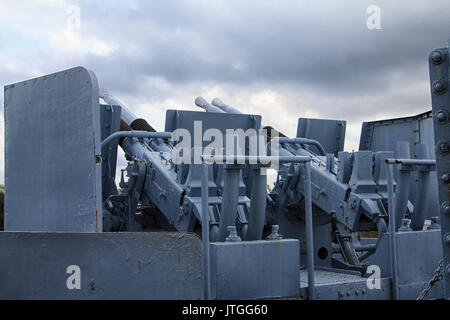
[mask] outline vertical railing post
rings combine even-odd
[[[393,164],[387,162],[388,170],[387,174],[388,182],[388,209],[389,221],[390,243],[390,248],[391,270],[393,298],[393,299],[398,301],[399,297],[398,271],[397,258],[396,235],[396,217],[395,206],[396,206],[394,197]]]
[[[310,162],[305,162],[304,164],[305,178],[304,182],[305,194],[305,207],[306,223],[307,257],[308,283],[308,297],[311,301],[315,299],[314,266],[314,259],[313,236],[312,206],[311,187],[311,173]]]
[[[202,158],[201,192],[202,213],[202,260],[204,297],[205,300],[211,300],[210,279],[210,261],[209,238],[209,209],[208,174],[208,165]]]

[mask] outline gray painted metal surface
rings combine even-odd
[[[416,232],[396,232],[396,238],[398,281],[398,300],[415,300],[432,278],[433,272],[442,258],[440,241],[441,237],[440,229]],[[349,300],[359,300],[384,299],[389,300],[393,298],[390,252],[390,236],[387,232],[382,237],[376,253],[364,262],[368,265],[376,265],[380,267],[381,275],[380,289],[368,289],[367,284],[367,278],[354,274],[346,274],[341,270],[315,270],[316,292],[316,299]],[[431,299],[442,299],[444,295],[444,285],[441,280],[433,286],[426,298]],[[307,284],[306,277],[306,270],[301,270],[301,296],[306,297]]]
[[[398,153],[397,143],[401,142],[409,142],[409,154],[412,159],[420,159],[422,158],[435,159],[435,155],[433,125],[433,118],[431,110],[414,116],[368,122],[364,122],[362,126],[360,141],[359,150],[370,150],[374,152],[383,151],[393,151],[396,157],[404,157]],[[429,178],[429,186],[426,191],[427,197],[427,202],[425,210],[428,218],[437,214],[439,206],[438,203],[438,189],[436,172],[431,172]],[[418,173],[414,173],[409,179],[410,188],[408,197],[413,205],[417,205],[415,200],[420,187],[419,179]],[[427,149],[426,156],[424,158],[423,146]],[[398,172],[394,174],[398,179]]]
[[[429,148],[431,157],[434,158],[434,154],[433,141],[434,141],[432,112],[428,111],[418,115],[406,117],[373,121],[367,122],[363,122],[360,139],[359,150],[386,151],[395,151],[397,141],[405,141],[410,142],[412,158],[416,158],[417,154],[416,145],[419,143],[425,143]]]
[[[337,156],[339,151],[343,151],[345,141],[346,121],[340,120],[314,119],[308,118],[299,118],[298,120],[297,137],[301,137],[319,141],[327,153],[331,153]],[[316,151],[313,146],[313,151]]]
[[[215,243],[210,243],[211,261],[211,282],[212,297],[216,299],[244,299],[269,298],[295,296],[299,295],[299,241],[290,240],[235,242]]]
[[[384,277],[380,279],[380,289],[369,289],[367,286],[367,279],[358,275],[345,273],[336,271],[322,270],[315,270],[315,281],[316,279],[315,294],[317,300],[387,300],[391,299],[391,279],[388,277]],[[301,297],[306,299],[308,286],[306,270],[301,270],[300,275],[300,279]]]
[[[446,299],[450,299],[450,93],[448,88],[450,80],[450,62],[449,64],[450,56],[449,47],[433,50],[429,56],[429,66],[431,90],[432,106],[433,116],[435,120],[434,127],[434,142],[436,153],[438,184],[439,182],[439,203],[442,233],[443,263],[444,276],[445,276]]]
[[[102,148],[102,201],[106,200],[107,196],[111,194],[117,194],[117,187],[115,183],[116,169],[117,161],[118,141],[114,141],[107,146]],[[100,114],[101,136],[101,142],[109,136],[120,130],[120,125],[121,107],[116,105],[100,105]]]
[[[431,231],[411,232],[407,232],[397,233],[396,237],[398,261],[399,293],[399,298],[403,300],[408,300],[415,299],[419,296],[421,292],[431,279],[434,271],[442,258],[442,250],[440,241],[441,237],[441,230],[429,230]],[[444,298],[443,282],[439,281],[427,297],[427,299],[440,299]]]
[[[0,299],[202,299],[201,242],[196,235],[187,233],[86,233],[0,232]],[[81,290],[67,288],[67,280],[71,274],[66,272],[71,264],[80,267]]]
[[[95,74],[81,67],[72,69],[14,84],[5,86],[5,183],[6,187],[5,206],[5,231],[57,231],[102,232],[102,208],[100,128],[100,114],[98,86]]]
[[[441,233],[440,230],[430,230],[426,231],[398,232],[396,234],[397,264],[399,292],[399,299],[403,300],[408,299],[416,299],[431,279],[434,271],[442,257]],[[369,258],[364,262],[370,265],[375,264],[379,266],[381,270],[381,277],[391,277],[391,266],[389,257],[390,247],[389,249],[390,237],[389,233],[385,233],[382,237],[379,245],[374,255]],[[427,299],[442,299],[444,295],[443,281],[439,281],[435,285],[427,296]]]

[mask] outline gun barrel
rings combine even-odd
[[[224,103],[218,98],[214,98],[211,103],[215,106],[219,108],[225,112],[228,113],[240,114],[242,113],[238,110]]]
[[[219,108],[208,103],[207,102],[203,97],[197,97],[195,100],[195,104],[199,107],[204,109],[207,112],[221,113],[225,113],[224,111]]]
[[[107,103],[111,105],[117,105],[121,107],[121,120],[125,122],[125,127],[128,126],[133,130],[136,130],[152,132],[156,132],[156,130],[152,127],[148,123],[145,119],[140,118],[135,115],[130,111],[128,109],[122,102],[110,94],[106,89],[102,88],[100,91],[100,97]]]

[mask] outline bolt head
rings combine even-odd
[[[442,94],[446,91],[447,86],[445,82],[441,80],[437,80],[433,82],[432,87],[435,93]]]
[[[437,118],[438,122],[443,123],[447,121],[447,116],[445,112],[443,111],[438,111],[436,114],[436,120]]]
[[[434,64],[440,64],[443,60],[444,57],[443,56],[442,52],[438,51],[434,51],[430,54],[430,58],[431,60]]]
[[[446,141],[439,141],[437,145],[437,151],[442,154],[446,154],[449,153],[450,149],[450,146],[448,142]]]

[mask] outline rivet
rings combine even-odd
[[[438,94],[442,94],[445,93],[446,89],[447,89],[447,85],[445,81],[441,80],[437,80],[432,83],[432,85],[433,91]]]
[[[448,119],[446,112],[442,110],[441,110],[436,113],[436,119],[440,124],[445,123]]]
[[[435,50],[437,51],[433,51],[430,55],[430,60],[435,64],[440,64],[443,60],[444,56],[443,56],[442,52]]]
[[[448,142],[443,140],[441,141],[439,141],[436,148],[438,152],[444,155],[450,152],[450,146]]]

